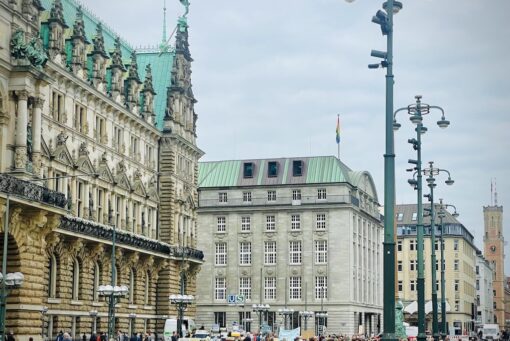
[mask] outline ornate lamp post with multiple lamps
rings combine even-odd
[[[108,336],[110,341],[114,339],[115,321],[115,307],[118,302],[121,298],[126,296],[128,292],[128,287],[124,285],[120,286],[106,285],[100,285],[98,289],[98,295],[105,297],[108,302]],[[112,270],[115,275],[115,268]],[[112,277],[115,278],[115,276]]]
[[[179,337],[183,337],[182,326],[183,321],[184,313],[189,305],[193,304],[194,300],[194,296],[193,295],[189,295],[179,294],[177,295],[173,294],[169,296],[170,303],[175,305],[178,313],[177,330]]]
[[[440,220],[441,232],[440,239],[441,251],[440,255],[441,259],[441,329],[441,335],[443,340],[445,339],[447,334],[446,319],[446,306],[445,271],[445,267],[444,244],[444,218],[446,215],[447,208],[451,207],[454,208],[454,213],[451,214],[456,219],[459,215],[457,209],[455,205],[447,204],[443,204],[443,199],[439,199],[439,209],[438,216]]]
[[[294,313],[294,309],[285,307],[283,308],[278,309],[278,314],[284,318],[284,328],[287,329],[287,321],[288,317],[291,317]]]
[[[10,290],[18,288],[23,284],[24,280],[24,275],[20,272],[8,273],[4,276],[6,272],[5,262],[2,267],[2,272],[0,272],[0,282],[2,286],[2,290],[0,298],[0,336],[2,341],[5,337],[5,333],[6,307],[8,294]],[[7,236],[4,239],[4,251],[7,247]],[[4,260],[6,259],[4,255]]]
[[[416,125],[416,138],[409,139],[408,141],[417,153],[417,159],[407,161],[415,167],[407,170],[417,175],[417,179],[409,179],[408,183],[414,187],[417,192],[417,252],[418,274],[417,278],[418,300],[418,341],[426,341],[425,310],[425,289],[424,266],[424,237],[423,214],[422,187],[422,163],[421,156],[422,148],[421,135],[425,133],[427,129],[423,124],[423,116],[430,114],[432,109],[438,109],[442,114],[441,118],[437,123],[440,128],[447,128],[450,122],[445,119],[444,111],[441,107],[429,105],[421,102],[422,96],[415,95],[416,103],[396,110],[393,116],[393,129],[398,130],[401,126],[396,120],[396,115],[402,111],[406,111],[410,117],[411,122]],[[391,219],[394,219],[392,214]]]
[[[430,222],[431,234],[431,273],[432,303],[433,307],[432,316],[432,326],[433,336],[435,341],[439,341],[438,314],[436,276],[436,263],[435,240],[435,232],[436,228],[435,223],[435,216],[434,189],[436,185],[434,176],[436,176],[443,172],[448,174],[448,178],[445,182],[448,186],[453,185],[454,181],[451,179],[451,175],[448,170],[436,168],[433,167],[434,161],[429,162],[429,167],[423,170],[424,175],[428,177],[426,179],[430,192],[427,196],[430,203],[430,209],[429,209],[431,224]]]
[[[269,304],[265,304],[259,303],[261,304],[253,304],[252,307],[252,311],[259,315],[259,330],[261,330],[262,322],[262,316],[264,313],[265,318],[267,318],[267,312],[269,311],[270,307],[270,305]]]

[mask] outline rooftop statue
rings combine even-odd
[[[181,4],[185,7],[185,14],[184,12],[183,17],[186,17],[189,12],[190,1],[188,0],[180,0]]]

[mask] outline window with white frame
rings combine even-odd
[[[96,260],[93,265],[93,293],[92,297],[94,302],[97,302],[99,297],[99,293],[98,290],[100,283],[100,269],[99,265]]]
[[[227,243],[221,242],[215,244],[215,265],[227,265]]]
[[[460,282],[459,280],[455,280],[454,283],[454,290],[455,292],[459,292],[460,290]]]
[[[328,260],[328,249],[327,240],[316,240],[315,243],[315,263],[318,264],[326,264]]]
[[[289,299],[292,300],[297,300],[301,299],[301,277],[294,276],[289,278]]]
[[[410,291],[416,291],[416,280],[410,280]]]
[[[221,217],[217,217],[217,232],[226,232],[226,217],[224,216],[219,216]]]
[[[456,259],[454,261],[454,271],[459,271],[459,261],[460,260]]]
[[[399,280],[398,283],[398,291],[401,292],[403,291],[403,281]]]
[[[219,203],[227,203],[228,201],[227,192],[220,192],[218,193],[219,199]]]
[[[244,296],[245,300],[250,300],[251,298],[251,277],[240,277],[239,280],[239,294]]]
[[[153,232],[153,216],[154,212],[153,208],[150,208],[149,206],[148,211],[147,228],[147,230],[150,238],[151,237],[156,237],[155,234],[151,233]]]
[[[226,298],[226,279],[223,277],[216,277],[215,279],[215,283],[214,296],[215,300],[225,300]]]
[[[315,279],[315,297],[316,299],[320,299],[322,298],[327,299],[328,296],[327,291],[327,276],[316,276]]]
[[[243,202],[246,203],[251,203],[252,201],[252,193],[250,192],[243,192]]]
[[[276,264],[276,241],[265,241],[264,244],[264,264],[267,265],[272,265]]]
[[[417,212],[413,212],[412,215],[412,219],[410,220],[415,221],[417,220]]]
[[[123,140],[124,136],[123,129],[118,126],[114,126],[112,145],[113,147],[116,151],[120,152],[124,141]]]
[[[272,202],[276,201],[276,192],[275,190],[271,190],[267,192],[267,200],[268,202]]]
[[[104,206],[104,190],[100,188],[98,188],[97,191],[97,222],[99,223],[103,223],[103,219],[104,209],[103,204]]]
[[[248,232],[246,231],[250,231],[251,227],[251,217],[249,216],[242,216],[241,219],[241,231]]]
[[[239,264],[242,265],[251,265],[251,242],[240,242],[239,245]]]
[[[397,269],[400,273],[403,269],[403,264],[401,260],[400,259],[397,263]]]
[[[273,215],[270,215],[266,216],[266,230],[269,231],[275,231],[275,226],[276,228],[275,221],[275,216]]]
[[[326,229],[326,214],[324,213],[320,213],[316,215],[316,228],[322,230]]]
[[[275,300],[276,298],[276,277],[265,277],[264,280],[264,299],[269,300]]]
[[[75,104],[74,119],[74,127],[78,132],[86,134],[87,132],[87,113],[86,109],[83,105],[77,104]]]
[[[131,135],[131,144],[130,149],[131,157],[136,158],[137,158],[137,155],[139,155],[140,148],[139,145],[139,138],[133,135]]]
[[[459,241],[458,239],[454,239],[453,248],[454,251],[458,251],[459,249]]]
[[[417,260],[410,260],[410,271],[416,271],[417,269]]]
[[[115,221],[116,227],[121,227],[121,222],[122,204],[122,197],[121,197],[117,195],[115,198],[115,215],[116,213]]]
[[[298,214],[295,214],[291,215],[291,230],[300,230],[301,216]]]
[[[52,101],[51,105],[52,115],[55,120],[59,122],[63,121],[65,104],[64,97],[63,95],[53,90],[52,95]]]
[[[409,249],[412,251],[417,250],[417,241],[413,239],[411,241],[410,239],[410,244]]]
[[[326,198],[326,189],[324,188],[319,188],[317,191],[317,199],[320,200],[325,200]]]
[[[106,138],[106,121],[103,117],[96,115],[95,130],[94,132],[96,141],[99,143],[103,143],[107,141],[103,140]]]
[[[402,240],[398,240],[397,243],[397,251],[402,251]]]
[[[301,190],[299,189],[296,189],[292,190],[292,200],[301,200]]]
[[[292,264],[301,264],[302,260],[302,245],[301,241],[290,241],[289,244],[289,263]]]
[[[85,197],[84,199],[85,193],[85,185],[82,181],[77,181],[77,207],[76,214],[78,217],[83,218],[84,216],[84,206],[83,208]]]
[[[80,279],[80,265],[78,259],[75,259],[73,264],[72,281],[72,298],[73,300],[77,300],[79,299]]]

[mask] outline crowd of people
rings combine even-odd
[[[116,341],[158,341],[158,337],[157,333],[152,333],[150,330],[144,333],[137,333],[133,332],[130,336],[126,333],[119,330],[116,336]],[[86,334],[82,334],[81,341],[108,341],[108,337],[107,333],[103,332],[99,332],[93,333],[88,338]],[[60,331],[56,337],[55,341],[73,341],[71,335],[67,332]],[[13,340],[7,340],[10,341],[15,341]]]

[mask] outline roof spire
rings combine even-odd
[[[494,178],[494,205],[497,206],[498,206],[497,195],[496,180],[496,178]]]
[[[163,15],[164,13],[163,20],[163,31],[162,44],[166,44],[167,40],[166,25],[166,0],[164,0]]]

